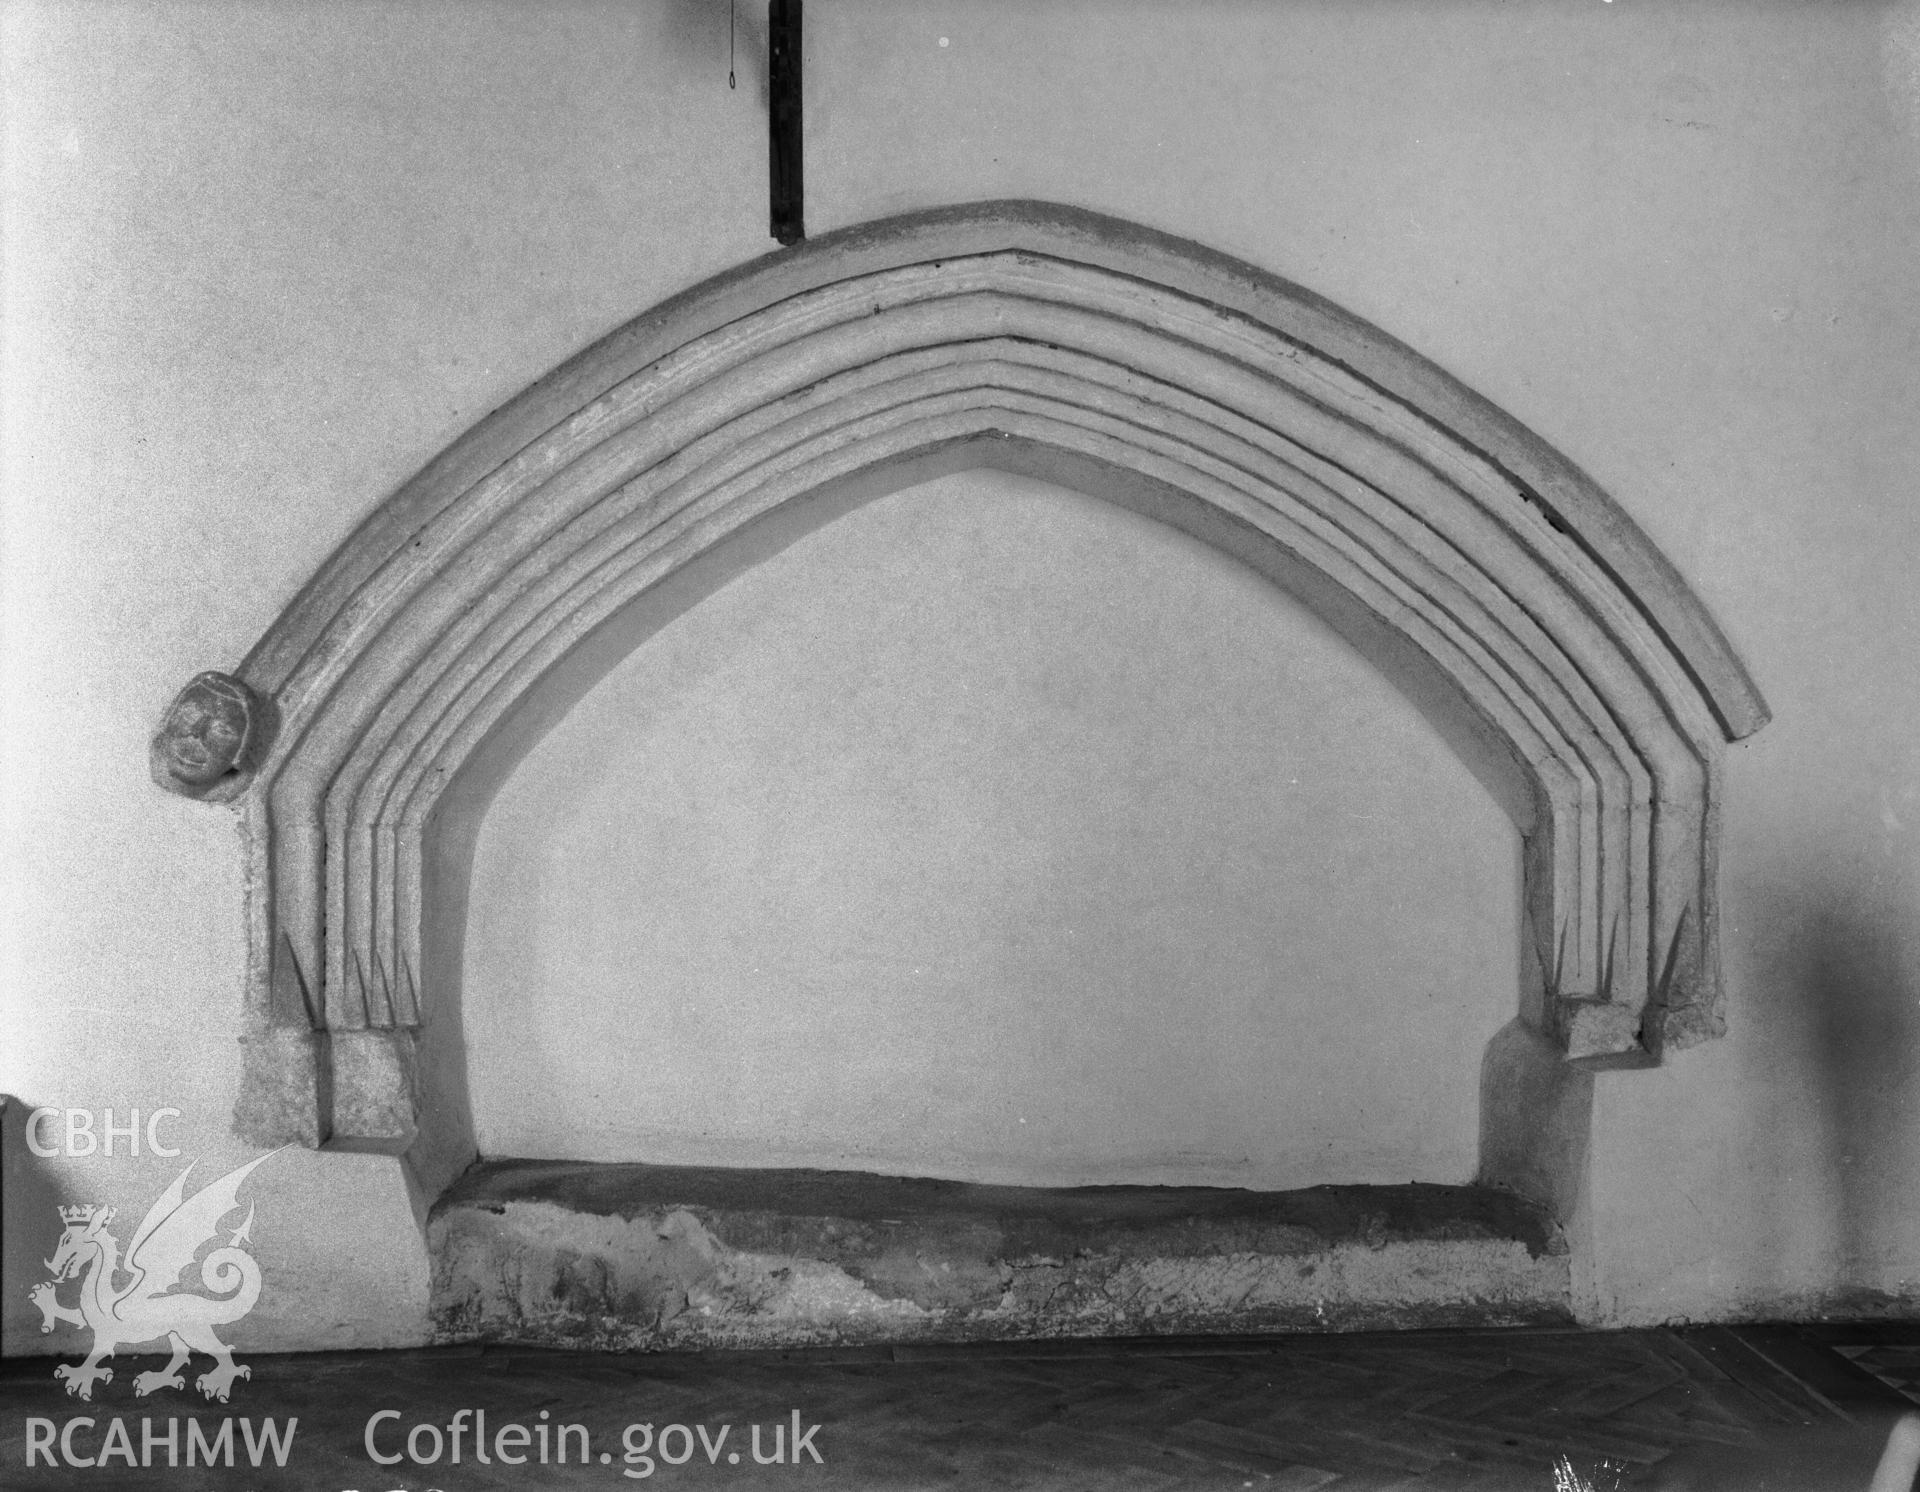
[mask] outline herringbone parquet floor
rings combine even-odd
[[[1920,1334],[1904,1328],[1876,1324],[1861,1328],[1821,1328],[1821,1333],[1829,1337],[1834,1350],[1915,1405],[1920,1405]]]
[[[0,1484],[10,1488],[272,1488],[372,1492],[633,1486],[845,1488],[1332,1489],[1573,1488],[1866,1487],[1882,1441],[1920,1369],[1920,1329],[1879,1324],[1857,1328],[1737,1328],[1601,1333],[1543,1330],[906,1347],[787,1353],[616,1356],[495,1349],[261,1357],[225,1407],[167,1392],[137,1400],[130,1384],[146,1360],[123,1360],[91,1405],[67,1397],[44,1358],[0,1363]],[[376,1464],[369,1456],[367,1420],[382,1409],[398,1412],[374,1426],[372,1450],[398,1456],[416,1425],[423,1459],[462,1409],[486,1411],[490,1438],[506,1424],[583,1426],[591,1454],[582,1465],[575,1431],[569,1461],[478,1464],[468,1449],[462,1462]],[[234,1466],[165,1466],[164,1449],[137,1466],[145,1416],[164,1437],[167,1417],[192,1416],[210,1439],[223,1417],[300,1421],[285,1467],[249,1467],[241,1433]],[[820,1461],[755,1465],[776,1424],[790,1434],[796,1412]],[[94,1421],[72,1432],[72,1454],[97,1465],[25,1463],[29,1433],[44,1446],[77,1415]],[[646,1457],[627,1458],[626,1425],[654,1426]],[[109,1422],[123,1419],[132,1454],[113,1454]]]

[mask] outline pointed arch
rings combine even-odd
[[[436,979],[421,933],[437,812],[552,679],[621,635],[621,618],[731,545],[936,471],[994,464],[1082,487],[1200,534],[1293,590],[1392,675],[1495,790],[1524,837],[1527,915],[1539,971],[1524,1014],[1581,1062],[1635,1064],[1721,1031],[1714,864],[1722,746],[1766,722],[1759,693],[1700,603],[1617,504],[1545,443],[1408,348],[1303,289],[1198,246],[1090,213],[1034,203],[987,203],[891,219],[828,236],[731,271],[638,317],[486,419],[368,517],[234,671],[263,724],[224,778],[166,784],[211,799],[245,798],[252,868],[248,1086],[240,1125],[263,1139],[409,1135],[416,1105],[415,1032],[435,1017]]]

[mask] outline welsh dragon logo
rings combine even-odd
[[[92,1329],[93,1345],[84,1363],[54,1368],[69,1393],[90,1401],[95,1382],[110,1382],[114,1373],[101,1362],[122,1346],[166,1339],[174,1355],[164,1369],[139,1373],[134,1380],[135,1395],[144,1396],[162,1388],[185,1389],[182,1370],[195,1350],[215,1358],[215,1367],[195,1380],[206,1398],[226,1402],[235,1378],[251,1377],[212,1328],[244,1318],[256,1303],[261,1287],[261,1269],[243,1245],[249,1243],[254,1209],[223,1245],[209,1252],[200,1266],[200,1283],[215,1296],[174,1291],[204,1245],[217,1239],[222,1221],[237,1208],[240,1184],[269,1154],[249,1162],[183,1199],[190,1164],[154,1203],[135,1232],[122,1263],[118,1242],[108,1229],[115,1210],[88,1206],[59,1209],[65,1230],[51,1259],[43,1261],[53,1277],[29,1291],[49,1333],[58,1321]],[[59,1304],[57,1287],[75,1277],[81,1278],[78,1309]]]

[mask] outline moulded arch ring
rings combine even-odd
[[[1715,889],[1721,749],[1768,719],[1757,689],[1697,598],[1616,503],[1544,442],[1405,346],[1299,287],[1193,244],[1102,216],[1045,204],[1001,201],[910,215],[838,232],[730,271],[637,317],[484,420],[370,514],[217,689],[254,731],[224,776],[161,781],[198,797],[243,803],[251,865],[242,1132],[265,1143],[346,1137],[403,1146],[459,1099],[433,1058],[436,1029],[456,1018],[424,932],[439,812],[557,675],[606,650],[621,617],[752,535],[774,533],[828,493],[868,495],[941,466],[1002,465],[1086,486],[1208,538],[1292,589],[1392,674],[1496,789],[1525,840],[1527,918],[1538,972],[1521,1014],[1583,1065],[1635,1065],[1722,1030]],[[156,764],[200,757],[156,742]]]

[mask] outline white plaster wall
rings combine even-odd
[[[1591,471],[1644,526],[1708,603],[1759,678],[1779,718],[1731,758],[1723,869],[1732,1034],[1650,1073],[1610,1074],[1599,1083],[1591,1179],[1592,1308],[1603,1320],[1808,1309],[1848,1287],[1904,1291],[1920,1269],[1913,1176],[1920,1173],[1919,691],[1914,686],[1920,471],[1920,32],[1912,5],[1743,3],[1001,5],[817,0],[808,10],[808,223],[815,232],[900,209],[984,196],[1038,195],[1134,218],[1249,258],[1372,318],[1508,409]],[[232,812],[165,797],[145,779],[145,737],[177,686],[197,668],[231,665],[359,517],[477,416],[639,308],[765,248],[759,52],[745,37],[740,91],[725,89],[724,6],[700,0],[529,5],[264,3],[6,7],[0,343],[0,691],[6,910],[0,922],[0,1088],[36,1104],[182,1106],[186,1153],[226,1165],[242,960],[240,859]],[[410,1205],[391,1161],[286,1158],[261,1168],[259,1239],[299,1309],[258,1325],[261,1342],[403,1339],[419,1323],[419,1265],[381,1250]],[[140,1209],[168,1168],[93,1157],[15,1171],[9,1151],[4,1347],[42,1346],[17,1312],[53,1233],[24,1221],[51,1195]]]
[[[1350,648],[1264,579],[1185,535],[1078,493],[984,470],[907,488],[840,519],[733,582],[637,649],[524,760],[489,808],[474,859],[462,998],[478,1144],[483,1154],[737,1165],[841,1166],[1024,1184],[1160,1183],[1287,1187],[1326,1181],[1469,1181],[1476,1167],[1481,1053],[1517,1008],[1518,835],[1432,729]]]

